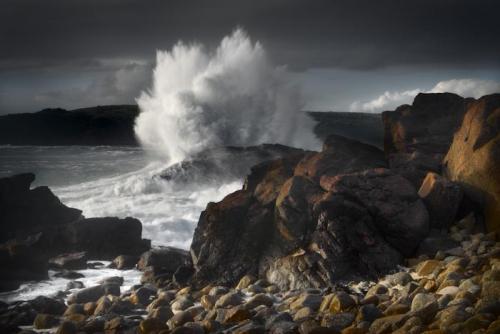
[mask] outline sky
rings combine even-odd
[[[499,0],[368,0],[364,1],[282,0],[249,1],[229,0],[168,0],[0,0],[0,114],[38,111],[49,106],[70,109],[98,105],[135,103],[137,97],[151,86],[157,50],[170,50],[177,41],[203,43],[208,48],[215,48],[222,38],[238,27],[244,29],[253,39],[261,43],[274,64],[287,67],[292,81],[296,81],[302,88],[306,109],[378,112],[391,109],[402,103],[409,103],[418,92],[433,92],[450,91],[473,97],[500,91],[500,25],[498,19],[500,4]]]

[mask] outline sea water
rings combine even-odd
[[[143,237],[151,239],[154,246],[165,245],[188,249],[200,214],[208,202],[221,200],[224,196],[240,188],[241,181],[230,181],[220,184],[200,184],[184,183],[180,185],[173,184],[158,177],[159,173],[168,166],[161,157],[145,151],[141,147],[77,146],[0,146],[0,178],[20,173],[31,172],[36,173],[36,179],[32,187],[44,185],[49,187],[65,205],[82,210],[85,217],[94,217],[115,216],[123,218],[128,216],[138,218],[143,223]],[[46,281],[27,283],[14,292],[0,294],[0,300],[11,300],[28,299],[41,295],[51,295],[65,289],[68,279],[55,279],[50,272],[51,279]],[[122,271],[101,268],[82,271],[86,278],[81,280],[88,286],[105,277],[123,275],[128,286],[138,283],[141,274],[134,270]]]

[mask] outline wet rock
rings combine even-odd
[[[376,319],[371,325],[369,329],[371,333],[380,334],[389,333],[393,332],[401,327],[406,321],[408,319],[408,315],[404,314],[399,314],[401,315],[396,315],[388,316]]]
[[[188,322],[192,322],[194,320],[192,314],[188,311],[180,311],[175,314],[169,319],[167,323],[169,328],[172,329],[183,325]]]
[[[69,279],[76,279],[86,277],[82,274],[74,271],[64,270],[60,271],[62,272],[58,272],[53,275],[56,277],[57,277]]]
[[[181,297],[172,303],[172,309],[175,311],[180,311],[185,310],[190,307],[194,305],[192,301],[188,298],[184,297]]]
[[[38,313],[34,321],[33,325],[35,329],[47,329],[55,327],[59,324],[59,319],[53,315],[48,314]]]
[[[418,317],[425,321],[430,321],[435,315],[438,310],[439,306],[438,305],[437,300],[434,294],[424,293],[417,293],[413,299],[411,306],[411,311],[413,315]]]
[[[86,269],[87,267],[87,256],[86,252],[76,252],[78,253],[73,253],[61,254],[56,257],[49,259],[49,265],[54,268],[61,269],[73,270]]]
[[[149,319],[142,320],[139,325],[139,332],[142,334],[154,333],[159,332],[165,329],[167,329],[167,327],[166,323],[157,318],[147,318]]]
[[[260,293],[262,294],[257,294],[251,298],[245,303],[245,307],[249,309],[253,309],[261,305],[268,306],[266,307],[271,307],[273,304],[273,298],[265,294]]]
[[[148,315],[148,318],[154,318],[158,319],[164,323],[166,323],[173,315],[171,308],[165,305],[166,306],[161,306],[150,311]]]
[[[90,302],[94,302],[98,300],[102,296],[109,294],[117,296],[121,295],[120,294],[120,286],[112,284],[114,285],[99,285],[83,289],[78,291],[74,293],[68,297],[68,303],[76,303],[80,304]]]
[[[136,265],[139,260],[139,256],[129,255],[120,255],[114,259],[111,265],[111,267],[121,270],[133,269]]]
[[[64,316],[74,314],[85,314],[85,312],[84,308],[82,304],[70,304],[64,312]]]
[[[133,292],[130,298],[130,301],[135,304],[139,304],[144,306],[148,306],[154,298],[156,295],[156,290],[146,287],[141,287]]]
[[[243,321],[251,318],[252,316],[251,312],[245,308],[240,306],[236,306],[229,309],[227,311],[224,318],[223,323],[226,324],[230,324],[239,323]]]
[[[212,309],[215,305],[216,300],[217,301],[216,297],[208,295],[205,295],[200,298],[200,302],[203,307],[208,310]]]
[[[241,325],[236,328],[233,329],[233,333],[236,334],[265,334],[266,332],[264,326],[254,322],[249,322],[249,323]]]
[[[435,260],[426,260],[418,265],[416,269],[417,274],[421,276],[426,276],[431,274],[436,270],[437,270],[442,267],[441,266],[441,261]]]
[[[442,330],[447,330],[452,325],[460,323],[464,321],[470,317],[470,313],[465,311],[465,307],[461,305],[452,306],[448,307],[440,312],[438,316],[439,324],[439,328]]]
[[[243,303],[244,299],[243,298],[239,292],[229,292],[218,299],[215,305],[215,307],[219,307],[224,308],[231,306],[237,306]]]
[[[352,324],[355,318],[355,315],[351,313],[339,313],[335,314],[325,314],[322,319],[321,324],[322,326],[335,331],[339,332],[341,331]]]
[[[123,285],[124,281],[124,278],[121,276],[113,276],[102,279],[98,283],[98,284],[103,285],[115,285],[119,286]]]
[[[323,298],[321,295],[307,294],[303,294],[293,302],[290,304],[290,308],[293,309],[297,309],[305,307],[311,308],[313,310],[318,310],[322,302]]]
[[[30,306],[39,313],[42,313],[54,315],[61,315],[65,311],[66,307],[63,301],[58,299],[51,298],[43,296],[39,296],[29,302]]]
[[[246,275],[241,278],[236,287],[236,289],[243,289],[247,288],[253,283],[256,281],[255,277],[254,277],[250,275]]]
[[[78,281],[71,281],[67,283],[66,288],[68,290],[77,289],[81,289],[85,287],[83,283],[84,282]]]

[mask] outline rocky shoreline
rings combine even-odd
[[[473,100],[452,94],[419,94],[413,103],[383,114],[384,150],[355,140],[336,135],[328,136],[320,152],[293,151],[276,159],[262,162],[252,167],[243,187],[217,203],[209,203],[201,214],[189,252],[169,247],[149,249],[149,243],[141,238],[141,223],[132,218],[83,218],[78,210],[67,208],[46,188],[29,189],[33,175],[23,175],[0,180],[0,196],[3,239],[0,248],[0,264],[7,269],[1,278],[3,289],[11,289],[24,280],[41,279],[49,266],[71,276],[73,270],[87,266],[87,259],[114,259],[112,266],[118,269],[136,268],[142,272],[141,284],[122,292],[123,277],[111,277],[94,286],[82,287],[75,276],[73,285],[80,288],[53,298],[41,297],[29,301],[0,304],[0,332],[5,333],[30,332],[34,329],[60,333],[334,333],[500,333],[500,112],[500,93]]]

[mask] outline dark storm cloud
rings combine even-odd
[[[329,67],[355,69],[370,69],[393,65],[429,65],[497,66],[500,52],[498,15],[500,8],[498,1],[432,0],[408,1],[395,0],[341,1],[309,1],[283,0],[249,1],[198,1],[64,0],[3,0],[0,6],[0,70],[50,68],[56,66],[99,67],[98,60],[118,58],[152,60],[156,49],[166,49],[179,40],[198,40],[211,45],[238,25],[247,29],[253,38],[261,40],[274,58],[294,68]]]

